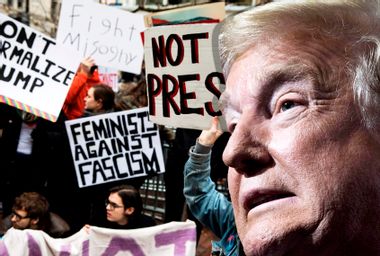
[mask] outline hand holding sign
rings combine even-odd
[[[79,72],[83,72],[84,73],[88,76],[89,76],[93,73],[95,68],[96,68],[96,64],[94,59],[90,57],[87,57],[82,60],[80,65]]]

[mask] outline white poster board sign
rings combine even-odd
[[[222,71],[218,55],[217,40],[217,24],[192,24],[190,25],[158,26],[147,29],[144,33],[145,47],[145,56],[146,78],[148,93],[150,120],[158,124],[178,127],[200,129],[209,129],[212,117],[222,115],[218,108],[218,99],[225,86],[225,81]]]
[[[105,5],[95,3],[91,1],[63,0],[61,10],[59,24],[57,34],[57,41],[74,49],[82,58],[90,56],[94,58],[97,64],[136,74],[141,74],[143,55],[143,45],[141,36],[141,32],[145,29],[144,18],[143,14],[136,14]]]
[[[121,230],[102,228],[92,226],[88,234],[84,229],[67,238],[59,239],[52,238],[42,231],[29,229],[23,230],[19,230],[12,228],[8,231],[0,242],[0,255],[5,256],[20,255],[35,255],[48,256],[71,255],[80,256],[123,255],[144,255],[167,256],[194,256],[196,253],[196,236],[195,223],[190,220],[185,222],[172,222],[152,227],[128,230]]]
[[[98,70],[100,81],[108,85],[112,88],[114,92],[118,92],[119,90],[119,84],[118,80],[119,80],[118,70],[112,68],[100,66],[98,66]]]
[[[7,16],[0,13],[0,101],[52,121],[56,121],[62,107],[76,70],[80,62],[80,58],[76,58],[76,56],[66,57],[73,54],[62,46],[57,44],[55,40]]]
[[[149,174],[159,174],[165,171],[161,144],[157,125],[149,121],[148,108],[139,108],[137,109],[123,111],[66,121],[65,123],[75,167],[79,187],[84,187],[131,178],[146,176]]]

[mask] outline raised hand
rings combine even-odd
[[[95,66],[96,64],[94,59],[90,57],[87,57],[81,61],[80,68],[80,72],[82,72],[86,74],[87,74],[87,76],[93,75],[91,73],[91,67]]]
[[[212,146],[215,142],[223,133],[219,126],[219,121],[218,117],[213,117],[212,122],[210,129],[202,131],[198,139],[198,142],[203,145],[206,146]]]

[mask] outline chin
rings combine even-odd
[[[239,237],[240,236],[246,256],[271,256],[290,255],[294,256],[303,255],[312,255],[313,241],[321,239],[316,237],[314,232],[318,227],[319,222],[317,220],[313,221],[307,217],[306,219],[298,218],[301,214],[297,216],[290,214],[286,216],[269,216],[259,222],[253,223],[246,223],[246,228]]]
[[[287,237],[278,237],[265,234],[259,235],[261,234],[247,234],[245,238],[241,240],[244,246],[244,251],[246,256],[275,256],[286,255],[291,249],[291,245],[293,242]]]

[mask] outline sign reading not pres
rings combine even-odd
[[[147,29],[144,33],[146,78],[148,93],[150,120],[156,123],[177,127],[201,129],[206,129],[210,127],[212,117],[221,115],[218,105],[218,100],[225,87],[225,79],[223,75],[218,53],[217,42],[218,29],[217,24],[191,24],[187,25],[159,26]]]

